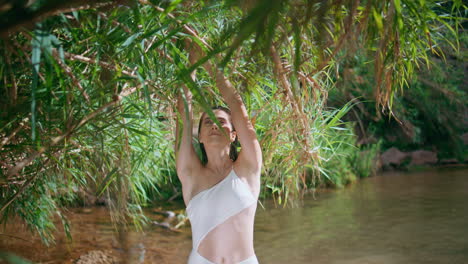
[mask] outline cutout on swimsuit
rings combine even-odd
[[[186,210],[192,226],[192,244],[193,248],[189,260],[189,264],[214,264],[202,256],[198,253],[198,249],[201,243],[208,233],[231,217],[237,214],[256,203],[257,199],[253,195],[248,185],[239,178],[232,169],[228,176],[218,183],[194,196],[189,202]],[[254,255],[240,263],[250,264],[258,263]]]

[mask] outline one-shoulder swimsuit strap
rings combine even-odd
[[[237,176],[234,170],[230,170],[232,171],[221,181],[210,188],[203,191],[194,196],[189,202],[186,210],[192,226],[192,243],[193,248],[189,260],[189,264],[214,264],[198,253],[198,248],[200,244],[210,231],[224,222],[229,218],[237,214],[256,203],[257,199],[253,195],[248,185]],[[239,263],[246,264],[254,264],[258,263],[257,259],[254,255]]]

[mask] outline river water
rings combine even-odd
[[[414,172],[393,172],[362,180],[343,189],[319,192],[314,197],[307,197],[298,208],[276,208],[271,201],[263,201],[264,208],[258,207],[255,228],[255,250],[261,264],[303,264],[307,263],[334,264],[348,264],[438,263],[468,264],[468,169],[446,169]],[[58,241],[56,245],[48,248],[41,245],[37,236],[30,235],[17,224],[9,224],[0,239],[0,250],[7,250],[36,262],[47,263],[68,263],[91,250],[111,250],[116,253],[120,250],[105,208],[93,208],[89,210],[73,209],[68,214],[72,224],[73,243],[67,243],[61,232],[57,232]],[[144,233],[132,233],[129,237],[130,244],[134,246],[136,254],[147,263],[166,263],[170,264],[185,263],[191,247],[190,227],[186,226],[179,233],[156,227],[145,228]],[[183,210],[183,204],[175,204],[171,210]],[[149,218],[154,216],[148,212]]]

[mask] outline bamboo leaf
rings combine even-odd
[[[377,26],[378,30],[381,31],[383,30],[383,20],[382,15],[378,13],[378,11],[374,8],[373,7],[372,12],[373,16]]]
[[[108,173],[102,182],[101,182],[96,191],[96,196],[99,197],[101,196],[103,192],[107,189],[111,182],[115,180],[117,175],[118,167],[115,167]]]

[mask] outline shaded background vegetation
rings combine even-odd
[[[66,205],[105,203],[111,208],[115,222],[140,224],[144,217],[141,209],[154,201],[180,198],[180,185],[175,174],[173,145],[176,117],[175,102],[182,85],[187,85],[192,90],[198,111],[209,111],[210,106],[222,103],[211,75],[200,66],[206,61],[222,69],[242,95],[257,131],[264,152],[263,188],[262,197],[271,196],[281,204],[319,186],[342,186],[359,177],[369,176],[375,169],[375,156],[381,146],[386,147],[396,142],[403,148],[414,145],[439,144],[445,156],[464,156],[441,139],[449,135],[454,146],[463,125],[458,126],[455,113],[466,112],[466,93],[460,87],[462,76],[445,83],[449,70],[444,63],[447,50],[459,60],[465,61],[465,55],[458,55],[460,26],[466,17],[466,8],[461,1],[266,1],[228,1],[220,2],[184,1],[73,1],[66,3],[51,0],[22,3],[6,1],[1,2],[1,76],[0,119],[1,151],[0,193],[2,222],[18,215],[47,241],[51,241],[52,217],[58,213],[67,228],[67,223],[61,212]],[[406,121],[413,130],[409,141],[393,141],[383,135],[395,120]],[[189,66],[185,41],[201,47],[204,57],[193,66]],[[199,68],[196,82],[192,82],[188,75],[195,68]],[[442,96],[440,107],[433,107],[433,98]],[[354,133],[356,120],[360,123],[358,136]],[[343,116],[361,110],[355,118]],[[372,135],[377,139],[357,142]],[[432,64],[431,74],[423,69]],[[438,68],[441,76],[432,73]]]
[[[405,86],[405,90],[397,93],[394,97],[391,111],[379,111],[375,106],[373,100],[373,85],[375,81],[373,76],[371,66],[367,65],[361,56],[347,62],[336,83],[336,88],[330,91],[328,104],[337,107],[351,100],[362,102],[346,115],[346,120],[356,122],[357,126],[355,130],[360,144],[371,144],[381,141],[383,150],[394,146],[403,151],[410,151],[424,149],[436,152],[439,160],[450,159],[466,160],[467,154],[465,144],[462,135],[466,137],[468,115],[466,89],[467,85],[466,72],[467,66],[466,51],[467,43],[466,34],[462,34],[460,42],[460,53],[452,53],[447,45],[442,48],[446,54],[445,58],[437,54],[431,55],[426,67],[418,69]]]

